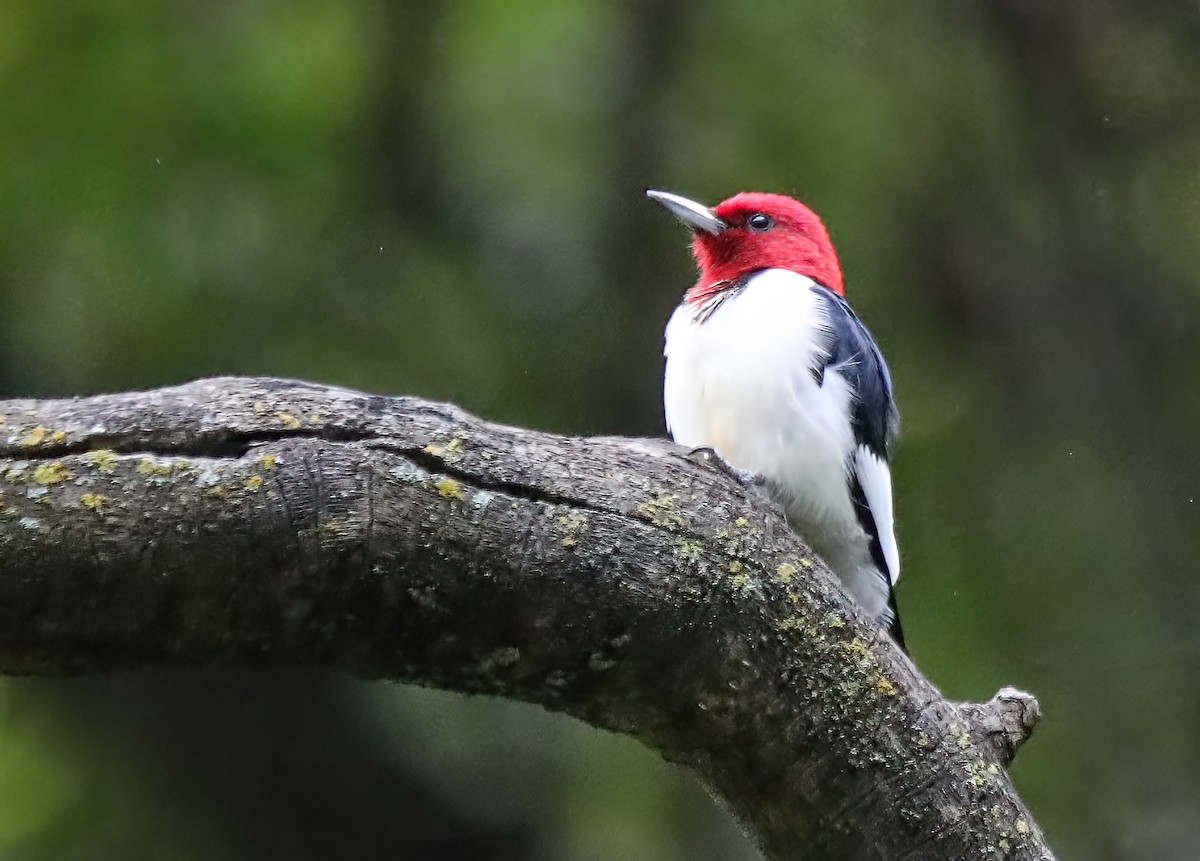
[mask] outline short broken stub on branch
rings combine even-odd
[[[485,422],[448,405],[276,379],[220,378],[165,389],[62,400],[0,402],[0,673],[29,674],[96,672],[148,665],[338,665],[356,673],[527,700],[637,738],[706,781],[771,858],[851,859],[1052,858],[1004,768],[1037,719],[1036,700],[1010,688],[986,704],[952,704],[868,621],[760,491],[690,459],[665,440],[569,438]]]

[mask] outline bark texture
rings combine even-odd
[[[768,857],[779,859],[1048,859],[1054,857],[1004,769],[1039,715],[1034,698],[1008,688],[983,705],[948,702],[890,641],[862,619],[818,558],[791,532],[770,500],[662,440],[570,438],[486,423],[452,406],[284,380],[224,378],[151,391],[64,400],[0,402],[0,672],[16,674],[88,673],[147,665],[321,665],[364,675],[528,700],[636,738],[700,776],[745,825]]]

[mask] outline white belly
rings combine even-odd
[[[682,305],[673,315],[666,329],[664,401],[668,426],[676,442],[689,447],[710,446],[731,465],[766,478],[783,503],[790,520],[871,613],[880,612],[878,576],[870,559],[869,540],[858,522],[846,481],[855,444],[849,418],[851,391],[842,376],[831,368],[819,385],[811,370],[823,354],[825,324],[809,278],[789,271],[772,269],[754,275],[744,289],[726,299],[704,322],[697,322],[694,308]]]

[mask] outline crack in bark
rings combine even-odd
[[[318,430],[261,430],[250,432],[238,432],[226,431],[203,433],[178,443],[164,435],[161,441],[152,435],[132,438],[124,434],[96,434],[74,442],[44,443],[33,446],[0,444],[0,457],[23,460],[53,460],[107,450],[120,454],[171,457],[241,458],[257,447],[281,441],[306,439],[347,443],[370,441],[374,437],[370,433],[335,427]]]
[[[581,497],[574,497],[549,491],[545,488],[533,484],[487,478],[477,472],[457,467],[453,463],[422,448],[390,445],[384,441],[376,439],[370,442],[370,447],[401,455],[432,474],[441,474],[454,478],[479,489],[501,493],[514,498],[547,505],[561,505],[588,511],[611,513],[619,513]]]

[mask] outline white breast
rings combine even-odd
[[[829,372],[819,385],[812,371],[825,357],[828,326],[809,278],[789,271],[772,269],[753,275],[743,289],[727,298],[701,323],[694,307],[683,305],[675,311],[666,329],[664,399],[668,427],[677,443],[691,447],[710,446],[731,465],[767,478],[779,494],[794,525],[843,579],[870,612],[879,612],[886,598],[871,560],[867,538],[857,519],[846,481],[856,443],[849,418],[851,390],[839,373]]]

